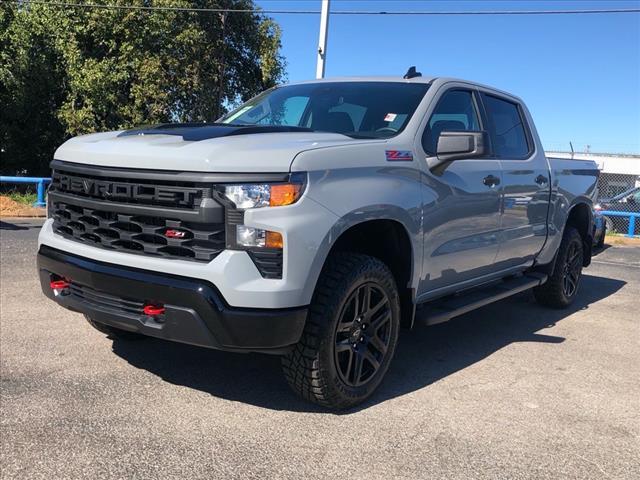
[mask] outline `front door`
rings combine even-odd
[[[418,296],[419,302],[461,287],[467,283],[492,272],[497,250],[500,219],[500,186],[502,179],[500,161],[495,159],[476,158],[452,161],[443,171],[433,172],[428,170],[423,173],[422,190],[423,195],[424,253],[423,274]],[[444,131],[476,131],[484,130],[478,108],[477,94],[465,88],[451,88],[441,95],[425,127],[420,146],[427,157],[435,155],[439,134]]]

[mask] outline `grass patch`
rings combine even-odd
[[[23,205],[32,206],[37,200],[37,193],[33,192],[22,192],[12,191],[5,194],[7,196],[12,200]]]
[[[608,231],[605,239],[605,243],[611,245],[640,246],[640,237],[636,236],[637,237],[628,237],[622,234],[611,234],[610,235]]]

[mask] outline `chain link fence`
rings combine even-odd
[[[602,212],[619,212],[619,214],[604,215],[608,233],[614,233],[627,234],[629,230],[630,217],[624,213],[636,213],[640,214],[640,175],[611,173],[601,172],[598,182],[598,199],[597,203]],[[634,235],[640,235],[640,218],[636,218],[635,222]]]

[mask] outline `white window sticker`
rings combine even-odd
[[[392,122],[396,119],[397,115],[398,114],[392,113],[387,113],[384,119],[384,121],[388,122]]]

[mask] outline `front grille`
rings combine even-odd
[[[80,300],[84,303],[99,309],[109,311],[118,314],[125,314],[139,316],[143,315],[144,302],[126,299],[107,294],[103,292],[95,290],[89,287],[75,283],[70,284],[69,294],[73,297]]]
[[[223,224],[198,224],[154,216],[134,216],[103,210],[98,210],[56,201],[52,206],[55,232],[67,238],[103,248],[156,256],[210,262],[225,248],[225,230]],[[181,238],[167,238],[166,233],[171,230],[179,232],[185,236]]]
[[[224,207],[214,199],[213,185],[179,181],[173,182],[165,176],[161,180],[140,178],[140,172],[112,171],[108,177],[94,175],[90,172],[67,171],[61,168],[54,170],[49,195],[49,213],[54,220],[53,228],[56,233],[66,238],[100,248],[136,254],[202,262],[211,262],[226,246],[224,215]]]
[[[197,208],[205,198],[211,198],[212,192],[211,185],[204,186],[189,182],[156,181],[125,178],[123,172],[113,172],[109,178],[84,173],[80,174],[62,170],[55,170],[52,176],[51,188],[58,192],[69,194],[82,198],[102,200],[127,204],[158,205],[186,209]]]

